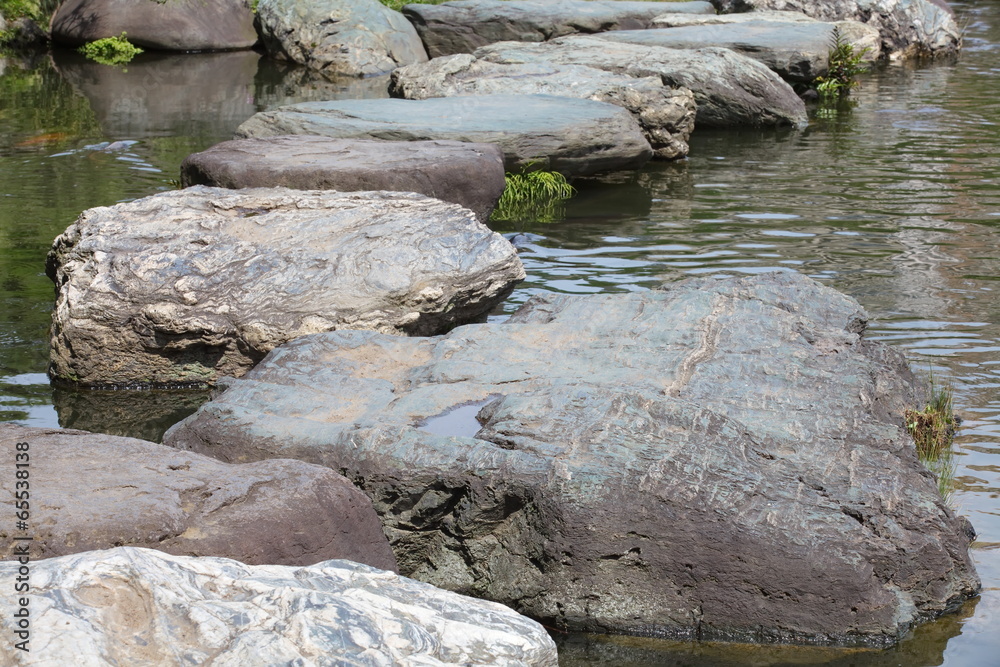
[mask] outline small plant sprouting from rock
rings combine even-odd
[[[859,84],[855,77],[869,70],[869,65],[862,60],[869,50],[867,47],[856,52],[853,44],[843,38],[838,28],[834,27],[832,34],[832,43],[829,55],[827,76],[819,77],[815,80],[817,92],[824,98],[835,98],[846,97],[852,89],[856,88]]]
[[[101,64],[116,66],[126,64],[132,60],[135,56],[143,51],[129,42],[126,37],[126,33],[122,32],[120,36],[100,39],[86,44],[79,49],[86,57]]]
[[[953,410],[953,392],[949,386],[936,387],[931,379],[931,397],[922,411],[908,409],[905,413],[906,428],[914,440],[919,458],[938,478],[938,489],[943,498],[949,500],[952,490],[951,485],[955,470],[952,445],[959,421]]]
[[[561,173],[541,170],[529,171],[533,165],[528,163],[518,174],[507,172],[505,189],[491,217],[494,220],[523,222],[527,221],[542,222],[550,222],[564,218],[563,202],[574,195],[576,191]]]

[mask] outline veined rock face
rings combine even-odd
[[[460,664],[558,667],[555,645],[540,625],[499,604],[468,598],[350,561],[332,560],[307,567],[265,565],[251,566],[229,559],[173,556],[148,549],[125,547],[31,562],[31,639],[19,665],[141,665],[210,664],[225,667],[256,665],[451,665]],[[0,562],[0,584],[14,592],[18,561]],[[11,612],[0,619],[0,626],[8,637],[15,637],[16,621]]]
[[[395,334],[430,335],[479,317],[503,299],[525,273],[511,243],[482,225],[468,209],[413,193],[304,191],[276,188],[233,190],[196,186],[109,207],[89,209],[55,241],[47,265],[58,292],[53,317],[50,373],[56,378],[85,385],[175,385],[213,383],[220,375],[241,376],[273,348],[297,336],[340,328],[371,329]]]
[[[467,326],[433,339],[390,337],[369,332],[341,331],[298,339],[274,351],[267,360],[167,433],[164,443],[234,462],[289,456],[336,469],[359,482],[381,516],[403,573],[456,591],[502,602],[550,625],[578,630],[735,640],[875,645],[892,644],[914,624],[953,609],[980,587],[968,553],[969,525],[946,506],[904,427],[904,411],[925,398],[900,352],[863,338],[867,317],[857,302],[794,272],[743,278],[691,280],[647,293],[535,297],[505,323]]]

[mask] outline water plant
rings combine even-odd
[[[520,221],[550,222],[564,218],[563,202],[574,195],[576,191],[561,173],[552,171],[534,170],[536,163],[529,163],[523,167],[520,173],[506,172],[505,177],[505,189],[491,217],[494,221]]]
[[[135,56],[144,51],[129,42],[126,37],[126,32],[122,32],[120,36],[100,39],[86,44],[78,50],[88,58],[102,64],[115,66],[126,64],[132,60]]]
[[[856,88],[859,84],[855,77],[869,70],[869,64],[864,62],[864,57],[870,50],[866,47],[856,52],[853,44],[843,38],[838,27],[834,27],[832,32],[831,47],[828,58],[828,71],[826,76],[817,77],[815,81],[817,92],[823,97],[846,97],[852,89]]]
[[[959,422],[953,411],[953,393],[951,388],[947,386],[936,387],[932,377],[929,399],[922,410],[906,409],[905,414],[905,422],[907,430],[913,437],[920,460],[933,472],[937,475],[939,492],[946,500],[950,499],[952,482],[955,471],[952,446]]]

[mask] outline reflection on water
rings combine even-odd
[[[1000,82],[1000,3],[983,0],[958,5],[967,45],[962,60],[922,66],[893,65],[866,79],[851,110],[817,113],[806,130],[694,132],[690,159],[677,163],[653,163],[640,172],[578,181],[579,195],[568,203],[565,222],[498,226],[518,247],[529,277],[491,318],[501,319],[539,290],[578,293],[651,289],[692,275],[800,271],[856,297],[874,317],[869,336],[904,349],[920,373],[951,385],[964,423],[957,445],[954,503],[980,531],[972,550],[986,590],[958,614],[921,627],[896,649],[880,652],[673,643],[629,638],[560,637],[563,664],[658,665],[984,665],[1000,663],[1000,354]],[[65,53],[35,63],[0,62],[0,419],[54,425],[57,416],[64,425],[156,439],[166,423],[192,410],[206,396],[173,392],[55,392],[44,380],[52,287],[42,270],[49,243],[85,208],[132,199],[172,187],[182,158],[228,137],[254,111],[296,101],[385,96],[385,79],[330,82],[312,72],[247,53],[141,57],[124,69],[102,68]]]

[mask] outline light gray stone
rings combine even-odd
[[[506,170],[517,171],[527,164],[534,164],[572,176],[638,168],[651,157],[652,151],[638,124],[629,112],[614,105],[588,100],[542,95],[485,95],[417,100],[361,100],[294,104],[254,115],[239,127],[236,133],[238,138],[301,134],[343,138],[364,138],[400,141],[445,140],[496,144],[503,150]]]
[[[229,465],[207,457],[141,440],[71,430],[36,428],[0,423],[0,451],[6,460],[15,461],[17,442],[29,443],[31,552],[36,559],[120,546],[148,547],[176,555],[229,557],[248,564],[308,565],[335,558],[348,559],[384,569],[396,570],[395,559],[369,499],[342,476],[326,468],[292,460],[274,460],[247,465]],[[0,510],[14,517],[15,477],[0,480]],[[16,560],[17,540],[3,540],[0,559]]]
[[[386,7],[376,0],[260,0],[257,9],[261,40],[270,55],[302,64],[330,75],[367,76],[388,72],[398,66],[427,60],[427,55],[414,28],[401,14]]]
[[[460,53],[470,53],[480,46],[501,41],[519,41],[538,42],[574,33],[593,33],[611,30],[649,28],[655,16],[668,11],[695,14],[716,14],[710,2],[650,2],[630,0],[456,0],[440,4],[409,4],[402,9],[403,13],[415,26],[431,58]]]
[[[780,125],[805,126],[808,121],[804,104],[787,83],[761,63],[727,49],[713,48],[686,50],[612,42],[595,36],[568,36],[537,44],[506,42],[481,47],[474,54],[478,59],[501,64],[551,63],[581,65],[637,77],[657,76],[668,86],[689,88],[694,94],[697,106],[696,124],[700,127],[769,126]]]
[[[667,87],[656,77],[637,78],[578,65],[559,65],[541,62],[537,63],[504,65],[480,60],[469,54],[457,54],[397,69],[393,72],[390,92],[395,96],[410,99],[467,95],[518,94],[541,94],[581,98],[614,104],[630,111],[639,123],[656,156],[663,159],[674,159],[687,156],[689,150],[687,142],[694,127],[696,108],[693,94],[688,89]]]
[[[708,639],[876,645],[893,644],[915,624],[956,608],[980,588],[969,554],[968,524],[948,508],[904,427],[904,410],[925,400],[900,351],[863,339],[867,316],[857,302],[794,272],[741,278],[691,280],[647,293],[536,296],[506,323],[462,327],[435,339],[393,338],[367,332],[335,332],[294,340],[165,435],[165,443],[235,462],[292,456],[333,468],[362,481],[385,525],[403,574],[461,592],[499,601],[557,628]]]
[[[231,559],[175,557],[153,550],[124,547],[32,562],[30,651],[19,655],[19,665],[149,665],[210,664],[217,667],[245,667],[249,665],[475,665],[558,667],[556,649],[543,627],[501,605],[463,597],[386,572],[347,561],[331,560],[308,567],[267,565],[249,566]],[[0,562],[0,585],[13,592],[19,563]],[[0,623],[12,646],[16,622],[13,604]]]
[[[818,20],[799,12],[789,11],[762,10],[750,12],[731,14],[697,14],[669,12],[653,18],[651,28],[666,28],[726,24],[763,21],[810,23]]]
[[[828,73],[829,55],[835,30],[839,31],[840,37],[869,63],[879,58],[881,37],[876,29],[856,21],[826,22],[780,22],[758,21],[658,29],[618,31],[600,34],[596,36],[611,41],[679,49],[694,49],[713,46],[730,49],[760,62],[788,81],[808,83]]]
[[[469,210],[415,193],[302,191],[279,188],[231,190],[198,186],[86,211],[55,241],[46,267],[58,290],[53,317],[50,372],[58,379],[88,385],[173,385],[212,383],[221,375],[240,376],[279,344],[301,335],[347,327],[416,335],[436,333],[485,314],[524,277],[523,268],[511,244],[481,224]]]
[[[721,13],[745,12],[763,10],[797,11],[824,21],[854,20],[863,22],[877,29],[882,35],[882,51],[892,59],[926,56],[932,57],[953,54],[961,48],[961,32],[947,3],[943,0],[711,0]]]

